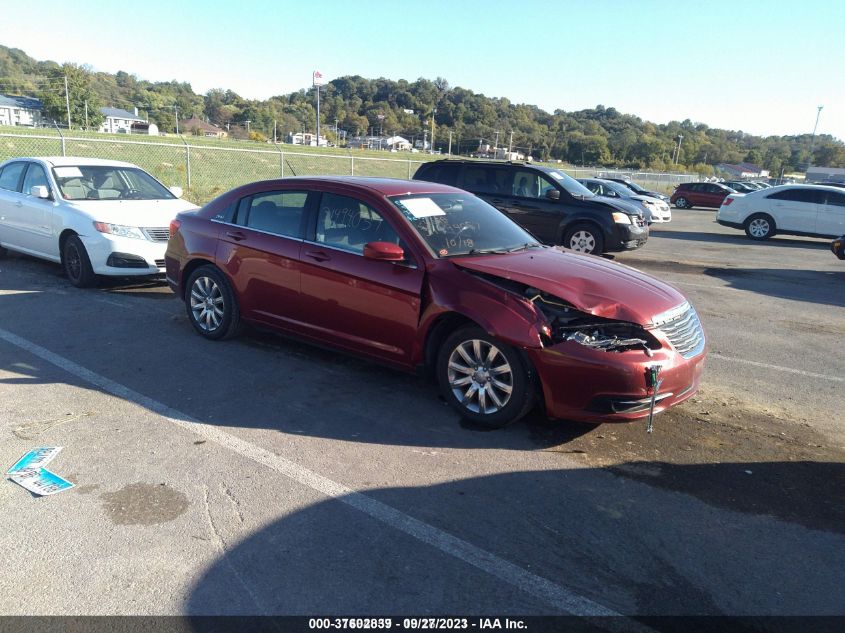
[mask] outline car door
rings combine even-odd
[[[233,281],[237,292],[242,313],[247,318],[285,329],[299,329],[302,317],[300,254],[310,200],[308,191],[272,189],[244,197],[238,203],[232,222],[225,224],[220,232],[216,256],[217,261]]]
[[[710,183],[711,184],[703,184],[702,198],[701,205],[716,208],[720,207],[727,194],[727,190],[718,185]]]
[[[22,209],[23,202],[21,192],[22,181],[28,164],[23,161],[8,163],[0,173],[0,243],[18,249],[23,249],[26,242],[26,233],[23,226],[24,216]]]
[[[826,203],[819,213],[817,223],[816,232],[820,234],[832,237],[838,237],[845,234],[845,192],[826,191]]]
[[[59,258],[59,248],[58,237],[56,233],[57,227],[55,215],[58,208],[53,199],[53,193],[43,166],[34,162],[29,162],[25,175],[21,191],[20,210],[21,228],[25,242],[25,246],[30,252],[54,259]],[[31,195],[32,188],[36,186],[45,186],[51,194],[50,198],[41,198]]]
[[[306,321],[311,336],[360,353],[409,366],[419,320],[423,270],[384,213],[365,201],[349,196],[325,191],[316,210],[302,254],[302,290]],[[389,241],[404,247],[408,259],[404,262],[377,261],[363,257],[364,244],[376,241]]]
[[[766,197],[769,204],[769,210],[775,222],[777,229],[784,231],[811,233],[817,232],[817,223],[819,211],[824,203],[824,191],[798,187],[776,192]]]
[[[557,187],[537,171],[517,167],[509,170],[497,170],[498,177],[494,182],[497,192],[491,199],[492,204],[504,212],[512,219],[539,239],[547,243],[555,243],[559,238],[559,229],[564,209],[560,199],[553,200],[546,197],[547,192],[551,190],[558,191]]]

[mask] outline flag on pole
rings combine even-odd
[[[323,85],[323,77],[319,70],[315,70],[313,73],[313,85],[315,86],[319,86]]]

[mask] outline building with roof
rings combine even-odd
[[[765,178],[769,177],[769,171],[757,165],[743,162],[738,164],[730,164],[722,163],[715,165],[715,169],[725,173],[732,179],[759,178]]]
[[[191,134],[197,136],[201,136],[209,138],[223,138],[228,135],[226,131],[219,127],[196,117],[192,116],[191,118],[179,121],[179,125],[180,131],[184,134]]]
[[[138,109],[134,107],[134,113],[118,108],[104,107],[99,109],[105,118],[99,129],[99,132],[108,133],[131,133],[134,125],[145,124],[146,129],[142,130],[137,130],[143,133],[152,133],[150,129],[152,125],[148,124],[147,120],[138,115]]]
[[[328,146],[328,142],[326,138],[321,135],[318,142],[317,135],[312,133],[302,133],[298,132],[288,134],[288,142],[295,145],[318,146],[318,145],[324,147]]]
[[[43,105],[40,100],[33,97],[0,95],[0,125],[37,127],[44,124],[43,115]]]
[[[817,166],[811,166],[807,169],[805,180],[808,182],[845,182],[845,169],[841,168],[837,168]]]

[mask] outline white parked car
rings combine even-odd
[[[834,187],[818,185],[782,185],[744,194],[734,193],[727,196],[717,212],[716,221],[722,225],[744,230],[750,239],[765,240],[779,233],[815,237],[836,237],[845,234],[845,191]]]
[[[141,168],[126,162],[74,157],[45,157],[41,158],[15,158],[0,164],[0,256],[8,249],[61,263],[70,282],[78,287],[92,286],[98,275],[120,276],[164,274],[164,256],[169,236],[169,223],[179,212],[197,208],[191,203],[181,199],[182,191],[177,186],[169,189]]]
[[[626,185],[612,180],[596,178],[583,178],[577,180],[596,195],[624,200],[641,209],[646,224],[671,222],[671,209],[668,203],[661,199],[636,193]]]

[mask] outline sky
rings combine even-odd
[[[0,24],[0,44],[21,49],[35,59],[88,64],[98,71],[124,71],[149,81],[187,81],[198,94],[213,88],[231,89],[247,99],[263,99],[309,87],[313,70],[319,70],[326,81],[345,75],[406,80],[445,78],[450,84],[490,96],[536,105],[547,111],[571,111],[603,105],[657,123],[686,120],[757,135],[811,134],[821,104],[817,133],[845,139],[845,36],[845,1],[711,0],[704,2],[649,0],[357,0],[242,0],[238,2],[211,0],[147,0],[137,5],[98,0],[38,0],[38,17],[11,20],[8,11]]]

